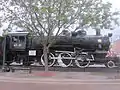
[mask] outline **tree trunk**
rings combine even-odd
[[[43,51],[45,63],[45,72],[49,71],[48,70],[48,48],[45,44],[43,50]]]

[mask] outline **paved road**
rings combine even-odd
[[[44,80],[31,80],[33,81],[25,80],[15,80],[15,78],[12,82],[11,80],[6,80],[0,81],[0,90],[120,90],[120,80],[116,82],[117,81],[78,81],[70,80],[72,81],[68,80],[69,81],[63,80],[64,81],[58,80],[48,80],[50,79],[46,80],[48,79]]]

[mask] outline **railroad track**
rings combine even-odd
[[[119,67],[111,68],[107,68],[103,65],[92,65],[87,68],[84,68],[72,67],[73,66],[65,68],[63,67],[58,66],[50,67],[49,66],[49,71],[54,71],[67,72],[109,72],[107,73],[111,72],[110,73],[116,72],[120,72],[120,68]],[[35,70],[44,71],[45,67],[44,69],[44,66],[37,66],[25,67],[19,66],[15,65],[17,66],[10,66],[12,69],[17,70],[31,70],[31,71]]]
[[[70,67],[66,68],[58,67],[49,67],[49,71],[55,71],[68,72],[118,72],[120,69],[116,67],[115,68],[111,68],[110,70],[110,68],[102,67],[94,67],[82,68]],[[44,67],[32,67],[32,70],[44,70]]]

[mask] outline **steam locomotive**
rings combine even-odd
[[[105,58],[109,49],[110,44],[110,40],[109,39],[112,35],[113,34],[108,34],[108,36],[94,35],[87,35],[86,32],[87,31],[81,30],[76,32],[71,32],[70,35],[66,35],[64,34],[57,37],[55,42],[54,44],[50,46],[49,50],[48,61],[48,66],[50,67],[56,65],[63,67],[76,66],[81,68],[85,68],[92,64],[98,63],[99,64],[103,63],[107,66],[109,67],[111,63],[109,65],[109,60]],[[11,32],[7,34],[8,35],[4,38],[4,42],[3,47],[5,47],[5,62],[7,65],[11,65],[14,63],[26,65],[38,65],[36,64],[43,65],[44,67],[45,63],[43,56],[44,56],[43,51],[43,47],[41,43],[41,38],[38,36],[34,36],[34,34],[31,38],[31,35],[27,32]]]

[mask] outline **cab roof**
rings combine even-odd
[[[7,36],[8,35],[26,35],[30,33],[28,32],[8,32]]]

